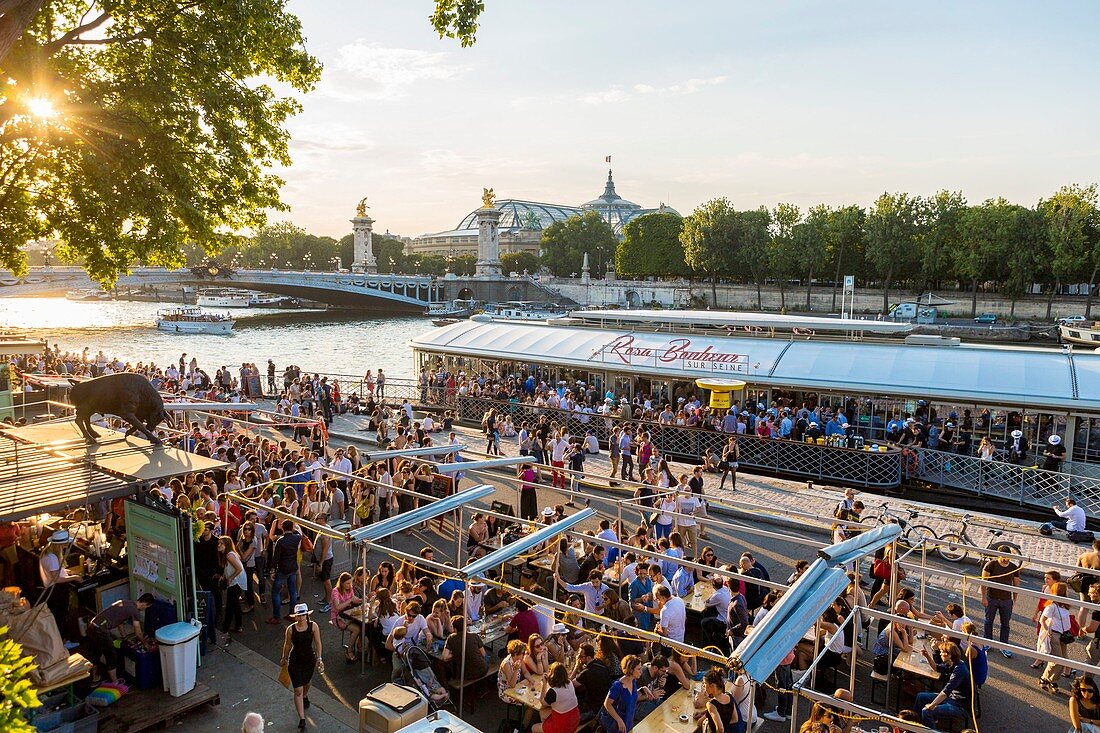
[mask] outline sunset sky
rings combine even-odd
[[[320,235],[343,236],[358,199],[368,195],[376,229],[411,236],[450,228],[479,204],[482,187],[493,187],[498,196],[576,205],[600,194],[606,176],[605,155],[612,154],[619,195],[648,207],[665,201],[685,214],[704,200],[726,195],[740,208],[792,203],[867,204],[887,189],[927,195],[941,188],[960,189],[974,203],[996,195],[1029,205],[1067,182],[1096,182],[1100,168],[1100,97],[1096,92],[1098,3],[926,2],[901,5],[867,2],[607,2],[488,0],[474,48],[438,39],[427,20],[433,6],[429,0],[292,0],[314,53],[326,66],[319,88],[301,99],[305,111],[291,122],[293,166],[283,172],[289,214],[276,214]]]

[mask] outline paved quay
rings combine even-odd
[[[705,493],[718,510],[739,518],[746,516],[776,524],[799,528],[810,526],[828,529],[832,522],[833,510],[843,495],[843,488],[827,488],[818,483],[739,472],[737,479],[737,490],[731,490],[729,482],[724,490],[718,487],[720,475],[704,472]],[[1056,537],[1045,537],[1038,532],[1039,522],[1011,518],[975,511],[964,512],[920,499],[923,492],[917,489],[906,489],[904,498],[861,492],[860,497],[865,504],[864,518],[878,514],[880,505],[886,503],[891,511],[911,522],[928,526],[939,535],[949,532],[958,532],[965,513],[973,518],[967,534],[984,548],[992,538],[990,528],[1005,532],[1000,538],[1018,544],[1024,554],[1042,561],[1074,565],[1077,557],[1088,546],[1075,544]],[[599,489],[625,494],[628,490],[606,486],[606,478],[611,466],[604,451],[585,459],[586,490]],[[372,442],[373,434],[361,432],[367,423],[364,416],[342,415],[337,417],[330,432],[333,441],[348,440]],[[472,452],[479,453],[485,449],[485,437],[478,429],[455,425],[455,431]],[[517,438],[501,438],[500,446],[505,455],[519,455]],[[670,468],[675,475],[692,470],[691,464],[669,461]],[[918,511],[917,519],[908,520],[909,510]],[[1028,568],[1041,575],[1043,568]]]

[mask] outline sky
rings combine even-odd
[[[286,180],[282,198],[292,209],[271,218],[292,221],[314,234],[340,237],[350,232],[356,202],[367,195],[375,230],[410,236],[450,229],[479,204],[483,187],[493,187],[498,197],[576,205],[602,194],[610,154],[619,195],[649,208],[665,202],[685,214],[709,199],[724,195],[739,209],[788,202],[799,206],[869,204],[885,190],[927,195],[942,189],[961,190],[972,203],[999,196],[1027,206],[1067,184],[1100,180],[1100,96],[1096,92],[1100,2],[794,2],[602,0],[487,0],[474,47],[438,37],[429,24],[431,0],[291,0],[288,7],[301,18],[309,49],[326,67],[316,90],[299,98],[304,110],[290,122],[292,167],[278,171]]]

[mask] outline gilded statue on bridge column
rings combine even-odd
[[[483,208],[489,209],[490,208],[494,208],[496,197],[493,188],[483,188],[483,194],[482,198],[483,204]]]
[[[367,215],[367,197],[363,197],[358,203],[356,211],[356,216],[360,218],[365,218]]]

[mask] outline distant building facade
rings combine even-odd
[[[662,203],[658,208],[644,208],[640,205],[622,198],[616,192],[611,169],[609,170],[604,192],[597,198],[577,206],[555,204],[513,199],[501,199],[494,205],[502,214],[500,221],[500,254],[524,252],[539,254],[542,231],[554,223],[592,211],[599,213],[612,227],[618,236],[622,236],[623,226],[632,219],[651,213],[680,213]],[[450,257],[477,254],[478,225],[476,210],[467,214],[453,230],[422,235],[413,239],[406,247],[406,253]]]

